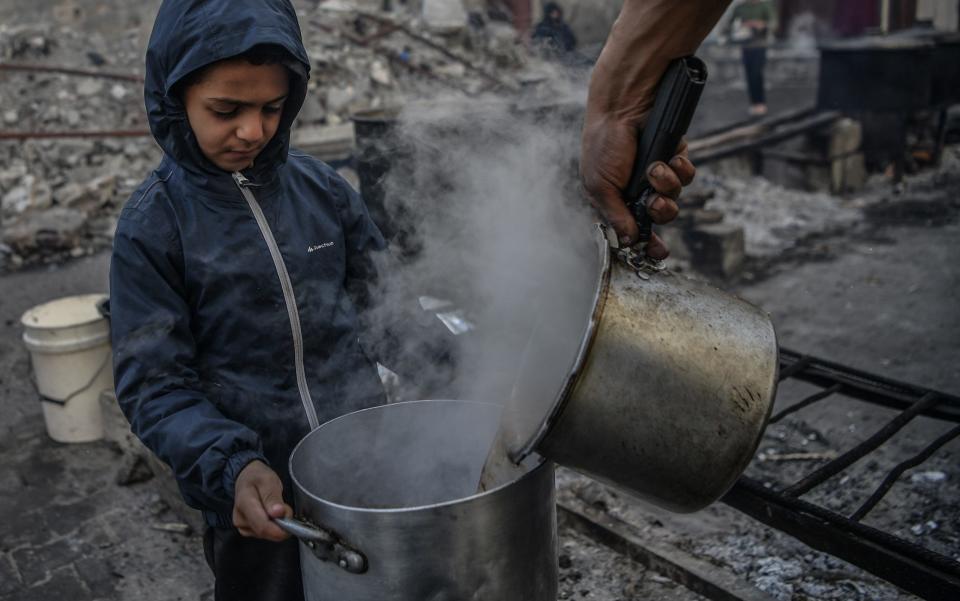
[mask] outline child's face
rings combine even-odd
[[[250,167],[257,156],[274,136],[280,123],[284,103],[289,92],[289,76],[286,68],[280,65],[253,65],[241,59],[218,62],[208,68],[199,81],[185,89],[183,99],[189,123],[204,155],[219,168],[232,172]]]

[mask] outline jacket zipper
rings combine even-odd
[[[245,176],[238,172],[234,172],[232,176],[241,192],[255,218],[273,260],[282,289],[291,327],[295,357],[295,369],[300,398],[307,416],[311,431],[319,426],[319,422],[306,379],[303,357],[303,343],[301,325],[292,283],[276,241],[270,229],[263,212],[250,187],[254,185]]]

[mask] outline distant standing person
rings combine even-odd
[[[564,20],[562,8],[556,2],[547,2],[544,6],[544,17],[537,25],[532,36],[533,42],[541,47],[547,54],[555,56],[562,56],[573,52],[576,47],[576,38],[570,27]]]
[[[745,71],[750,101],[749,114],[756,116],[761,116],[767,113],[764,78],[768,40],[775,27],[776,17],[776,10],[771,0],[743,0],[734,10],[728,29],[729,37],[733,42],[742,45],[742,59]]]

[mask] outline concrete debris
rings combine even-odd
[[[459,0],[423,0],[422,7],[422,17],[424,22],[429,29],[441,34],[451,34],[461,31],[467,24],[467,13]]]
[[[26,213],[10,225],[4,225],[4,240],[17,254],[24,255],[36,253],[67,252],[80,244],[84,226],[87,220],[84,213],[75,209],[63,207],[56,207],[43,211]]]
[[[120,466],[117,471],[115,479],[115,483],[120,486],[129,486],[148,481],[155,476],[144,456],[140,454],[135,455],[123,455]]]
[[[339,167],[349,163],[354,143],[352,132],[344,133],[356,112],[398,106],[439,93],[474,94],[504,89],[519,89],[518,81],[532,79],[525,73],[543,71],[541,60],[528,56],[511,25],[488,16],[473,3],[466,8],[459,2],[385,3],[380,0],[296,2],[312,67],[308,96],[294,126],[294,142]],[[3,129],[13,132],[148,130],[140,82],[144,53],[154,4],[136,8],[124,5],[109,17],[109,26],[118,26],[122,35],[106,35],[99,30],[103,23],[83,23],[94,16],[67,10],[61,18],[39,24],[0,24],[0,61],[37,66],[32,70],[5,70],[0,102]],[[159,161],[161,154],[151,137],[135,138],[95,138],[36,139],[0,142],[0,215],[3,227],[0,241],[9,252],[0,253],[0,272],[84,255],[109,246],[117,213],[139,182]]]
[[[189,536],[193,533],[193,529],[189,524],[181,523],[160,523],[151,525],[151,529],[159,531],[168,532],[185,536]]]
[[[941,471],[925,471],[917,473],[911,475],[910,480],[914,483],[937,483],[942,482],[947,479],[947,475]]]
[[[386,87],[390,87],[394,81],[389,67],[379,60],[374,60],[370,66],[370,78],[376,83]]]

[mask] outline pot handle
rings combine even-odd
[[[356,574],[361,574],[366,572],[368,568],[367,558],[360,552],[348,546],[331,531],[320,526],[316,526],[301,519],[275,518],[274,522],[282,529],[298,539],[309,548],[318,559],[335,563],[348,572]]]

